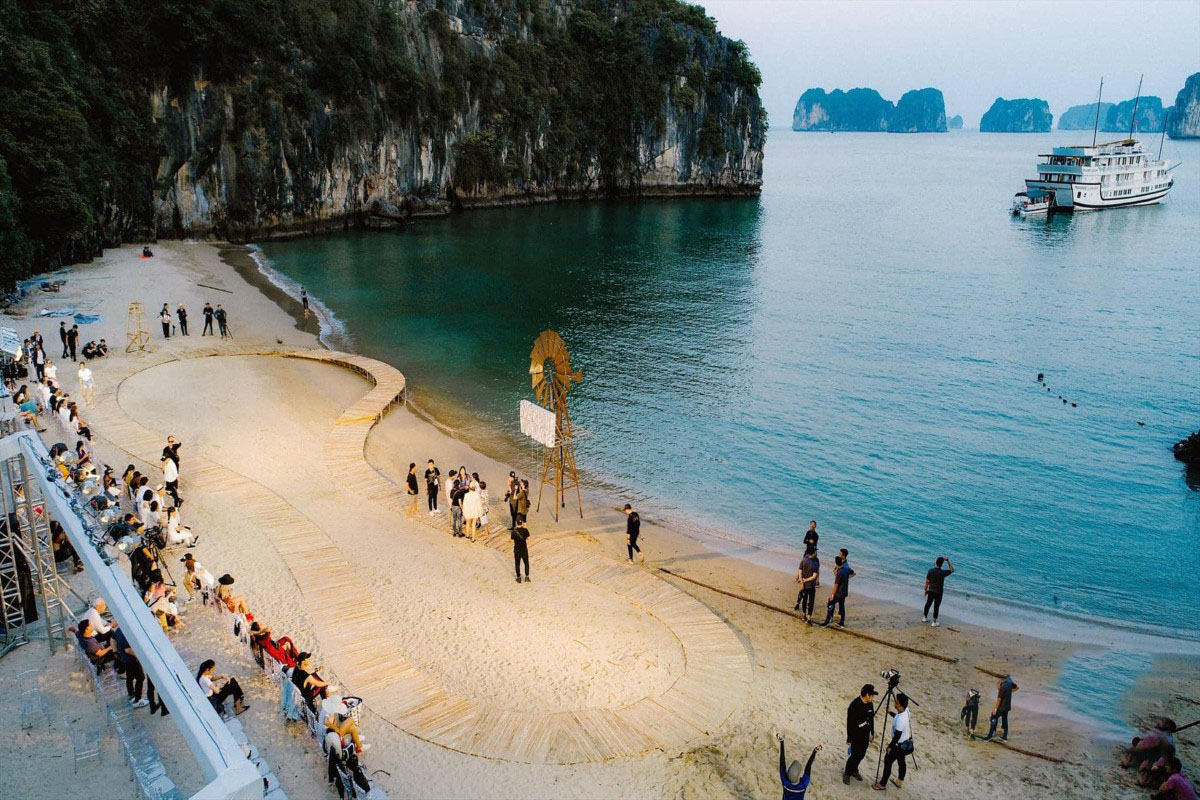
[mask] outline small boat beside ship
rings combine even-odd
[[[1167,196],[1174,182],[1169,173],[1177,166],[1161,158],[1162,144],[1160,140],[1158,156],[1152,160],[1136,137],[1137,99],[1134,104],[1129,136],[1120,140],[1096,144],[1100,103],[1098,97],[1096,122],[1092,144],[1052,148],[1052,153],[1040,154],[1037,177],[1025,179],[1026,191],[1013,196],[1012,213],[1021,216],[1058,211],[1086,211],[1157,204]]]

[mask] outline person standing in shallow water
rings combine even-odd
[[[640,534],[640,517],[638,513],[632,509],[631,504],[626,504],[623,509],[627,517],[627,546],[628,560],[632,563],[634,551],[638,552],[639,561],[644,563],[644,557],[638,545],[638,538]]]
[[[944,588],[945,578],[954,572],[954,567],[948,556],[940,556],[936,559],[935,566],[928,571],[924,586],[926,597],[922,622],[929,622],[929,612],[932,605],[933,614],[932,627],[939,627],[938,619]],[[943,569],[943,563],[947,565],[947,569]]]
[[[301,287],[301,299],[304,315],[307,317],[309,313],[309,301],[307,293],[305,287]]]
[[[202,332],[202,336],[211,335],[213,334],[213,328],[214,310],[210,302],[206,302],[202,312],[205,320]]]

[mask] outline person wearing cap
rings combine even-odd
[[[778,735],[780,746],[780,758],[779,762],[780,778],[783,788],[782,800],[803,800],[811,779],[811,768],[817,753],[822,749],[822,744],[814,747],[802,773],[799,762],[794,760],[785,768],[785,747],[782,735]]]
[[[877,791],[886,791],[893,764],[898,762],[898,777],[892,782],[897,788],[901,788],[906,775],[906,758],[913,750],[910,713],[908,709],[909,701],[906,695],[902,692],[897,694],[894,699],[895,709],[892,722],[892,736],[886,752],[882,777],[872,788]]]
[[[365,749],[369,749],[370,745],[363,745],[356,722],[351,716],[345,701],[337,698],[336,701],[325,707],[328,713],[325,718],[325,725],[328,731],[333,732],[338,738],[339,749],[344,736],[350,736],[354,744],[356,753],[361,754]]]
[[[233,595],[229,587],[234,583],[233,577],[227,573],[218,578],[218,585],[216,589],[216,595],[219,600],[224,603],[227,609],[234,612],[243,614],[248,613],[248,608],[244,597],[240,595]]]
[[[819,577],[820,563],[818,558],[816,543],[807,545],[805,554],[799,565],[796,580],[801,586],[794,609],[801,612],[802,617],[805,622],[810,622],[814,610],[816,589],[819,583]]]
[[[860,691],[860,695],[850,702],[847,713],[846,732],[846,741],[849,749],[848,758],[843,771],[843,783],[848,784],[851,778],[863,780],[859,770],[859,765],[865,756],[874,732],[874,714],[873,701],[877,694],[873,684],[865,684]]]
[[[301,652],[298,656],[296,665],[293,669],[291,677],[292,682],[300,692],[311,712],[316,713],[315,702],[316,697],[322,695],[329,685],[315,674],[312,663],[311,654],[306,652]]]

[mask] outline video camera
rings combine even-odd
[[[887,682],[888,689],[895,689],[899,683],[901,678],[901,674],[898,670],[894,669],[886,669],[880,673],[880,677]]]

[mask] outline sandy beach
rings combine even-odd
[[[819,743],[810,798],[872,795],[868,784],[841,785],[846,706],[865,682],[882,686],[879,671],[896,667],[913,699],[917,761],[900,793],[923,798],[1147,797],[1115,764],[1112,742],[1080,718],[1055,683],[1066,660],[1089,646],[962,623],[955,618],[955,585],[949,582],[942,628],[923,627],[911,608],[851,593],[847,632],[805,626],[793,612],[794,578],[735,546],[718,548],[645,519],[641,533],[646,566],[626,566],[622,498],[587,496],[582,521],[570,506],[557,524],[545,505],[530,516],[532,583],[515,584],[505,535],[474,544],[449,536],[447,515],[409,514],[401,485],[409,463],[434,458],[444,472],[461,464],[479,473],[491,489],[493,522],[508,520],[501,496],[510,466],[481,454],[403,404],[387,411],[378,423],[347,415],[373,387],[363,375],[317,356],[284,358],[247,352],[312,353],[322,350],[315,319],[302,317],[299,304],[256,273],[244,247],[163,241],[152,259],[139,259],[140,247],[122,247],[64,273],[60,294],[35,294],[3,315],[24,337],[39,329],[66,389],[76,394],[75,368],[58,360],[57,319],[35,316],[40,309],[71,305],[103,321],[82,327],[81,343],[105,337],[113,355],[94,363],[97,406],[86,411],[100,459],[120,470],[153,457],[130,430],[182,440],[184,521],[202,535],[193,553],[214,572],[231,572],[257,618],[311,650],[347,692],[364,697],[368,770],[391,797],[747,798],[779,795],[777,732],[800,761]],[[74,661],[36,642],[0,660],[0,756],[21,775],[33,774],[41,750],[71,761],[60,714],[95,705]],[[245,724],[294,799],[332,797],[318,751],[276,716],[268,680],[245,681],[252,707]],[[1195,657],[1161,656],[1112,712],[1125,725],[1162,713],[1186,722],[1199,715],[1200,675]],[[998,676],[1011,672],[1021,688],[1014,699],[1012,747],[969,741],[957,716],[967,689],[981,689],[984,727]],[[175,642],[189,665],[215,656],[228,674],[254,674],[253,666],[213,613],[193,609]],[[410,708],[416,687],[462,704],[476,728],[502,718],[508,729],[548,740],[521,746],[474,731],[436,731]],[[20,732],[13,696],[22,672],[32,668],[57,706],[48,731]],[[44,770],[16,796],[124,796],[66,768]],[[154,353],[125,353],[127,306],[134,299],[144,303]],[[168,718],[152,720],[162,748],[171,748],[184,786],[199,779]],[[329,553],[325,570],[302,571],[284,542],[292,535],[307,537]],[[163,339],[156,315],[163,302],[187,305],[191,336]],[[200,337],[204,301],[227,308],[233,338]],[[330,593],[360,609],[370,634],[350,633]],[[129,777],[111,746],[101,764],[113,787]],[[1198,734],[1180,737],[1184,766],[1197,766]],[[822,538],[823,582],[840,543]],[[69,580],[83,597],[91,589],[82,574]],[[367,644],[383,666],[365,667]],[[874,747],[862,771],[875,773]],[[870,563],[875,554],[855,554],[850,561]],[[359,441],[357,454],[338,442]]]

